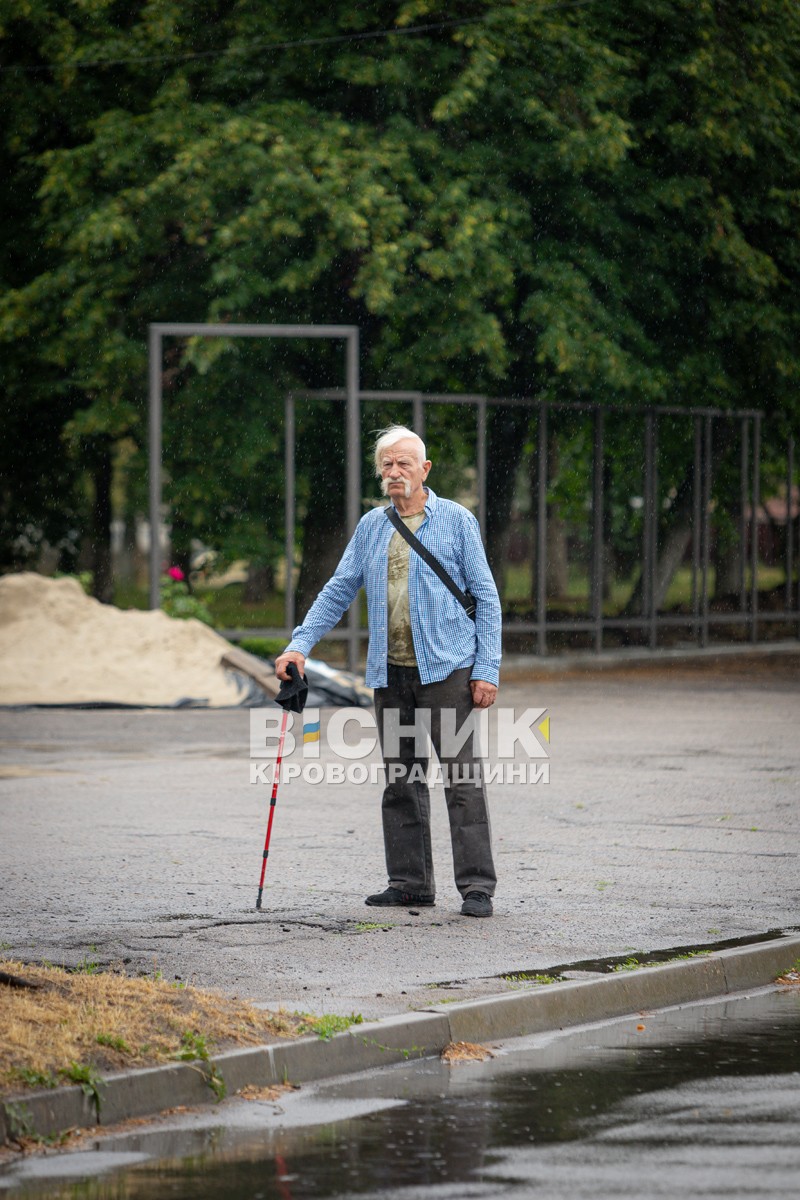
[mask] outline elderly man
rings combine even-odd
[[[441,764],[450,825],[456,885],[463,899],[461,914],[478,917],[491,916],[496,879],[491,850],[490,825],[480,761],[474,754],[471,736],[461,743],[442,734],[461,728],[474,709],[489,708],[496,698],[501,650],[501,611],[497,591],[487,562],[476,519],[464,506],[437,497],[425,483],[431,468],[422,439],[404,426],[391,426],[377,438],[374,467],[391,505],[374,509],[361,519],[332,578],[323,588],[275,665],[278,678],[288,678],[287,663],[293,659],[302,674],[306,654],[339,620],[363,584],[368,600],[369,636],[366,683],[372,687],[387,776],[382,805],[383,828],[389,887],[365,900],[372,906],[419,906],[435,904],[435,886],[431,846],[427,759],[418,741],[408,732],[418,714],[425,721]],[[386,515],[391,508],[441,564],[459,589],[475,597],[475,618],[395,527]]]

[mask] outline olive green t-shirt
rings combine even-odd
[[[400,666],[417,666],[410,618],[408,587],[409,554],[414,552],[399,532],[395,532],[388,547],[387,596],[388,635],[388,663]],[[426,518],[425,510],[402,519],[411,532],[415,532]]]

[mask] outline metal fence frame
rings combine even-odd
[[[800,638],[800,595],[793,608],[794,520],[791,511],[791,490],[794,467],[794,439],[789,437],[787,449],[787,575],[784,610],[767,613],[759,611],[757,583],[758,541],[757,514],[761,504],[760,466],[762,411],[754,409],[723,410],[706,406],[688,409],[672,406],[624,406],[575,401],[552,402],[530,397],[501,397],[484,395],[365,390],[359,393],[359,400],[412,403],[412,427],[424,439],[426,405],[447,404],[471,406],[477,410],[476,460],[478,485],[478,519],[485,539],[486,527],[486,460],[487,412],[490,407],[524,407],[538,414],[536,524],[536,620],[510,622],[506,632],[536,634],[536,654],[548,654],[548,634],[561,632],[590,633],[595,653],[603,652],[605,631],[645,629],[649,647],[657,649],[659,629],[687,627],[699,646],[708,647],[710,627],[715,624],[745,624],[752,642],[756,643],[761,622],[796,621]],[[547,617],[547,461],[552,412],[569,411],[591,413],[593,430],[589,616],[566,620]],[[640,616],[608,617],[603,614],[603,470],[606,418],[610,413],[642,417],[644,432],[644,513],[642,547],[643,602]],[[693,421],[694,447],[693,529],[700,533],[692,538],[692,578],[691,613],[686,615],[663,614],[657,610],[655,581],[658,558],[658,422],[665,415]],[[738,421],[741,433],[740,476],[741,516],[740,611],[732,613],[711,614],[709,583],[711,539],[711,500],[713,469],[713,421]],[[342,389],[323,389],[286,395],[286,542],[287,568],[294,562],[296,514],[294,499],[294,406],[297,398],[344,400]],[[746,508],[751,508],[750,587],[746,590]],[[295,623],[294,587],[286,587],[286,633]],[[334,630],[327,637],[337,641],[348,635],[350,669],[357,669],[351,636]],[[347,470],[349,478],[355,450],[347,444]],[[271,630],[277,636],[285,631]]]
[[[700,646],[707,647],[711,623],[749,623],[751,641],[756,642],[759,617],[757,583],[757,511],[760,506],[760,447],[762,412],[758,410],[725,410],[703,407],[684,409],[673,406],[621,406],[558,402],[530,401],[530,406],[539,408],[537,525],[536,622],[514,622],[513,631],[537,633],[537,654],[546,654],[548,632],[590,632],[596,653],[602,652],[605,630],[646,629],[650,648],[657,649],[658,628],[689,626]],[[546,521],[548,412],[568,409],[589,411],[593,415],[592,518],[590,617],[570,620],[548,620],[546,601]],[[605,416],[611,412],[629,415],[642,414],[644,430],[644,510],[642,556],[642,611],[640,616],[605,617],[602,610],[603,582],[603,467]],[[679,416],[694,421],[693,530],[700,533],[692,538],[692,613],[687,616],[662,614],[657,611],[655,578],[658,559],[658,417]],[[716,419],[741,421],[740,493],[742,500],[740,543],[740,613],[710,614],[709,578],[711,533],[710,505],[712,478],[712,422]],[[750,607],[748,611],[745,595],[746,506],[749,497],[751,509],[751,574]],[[764,615],[761,619],[799,619],[799,610]],[[747,451],[749,423],[753,428],[753,453],[751,471]],[[787,505],[787,546],[792,547],[791,504]]]
[[[546,655],[550,632],[589,632],[595,652],[602,652],[606,630],[646,629],[650,648],[657,649],[659,628],[687,626],[700,646],[708,646],[711,624],[745,624],[752,643],[758,640],[759,625],[767,621],[797,621],[800,638],[800,580],[794,600],[794,520],[790,506],[794,467],[794,437],[787,439],[787,514],[785,606],[780,612],[759,613],[757,579],[762,411],[754,409],[728,411],[707,407],[684,409],[673,406],[618,406],[576,401],[553,402],[531,397],[501,397],[484,395],[359,390],[359,330],[357,326],[154,323],[149,326],[150,427],[150,607],[158,608],[161,564],[160,522],[162,497],[162,401],[163,337],[339,338],[346,341],[346,388],[289,392],[285,398],[285,540],[286,562],[285,626],[281,629],[224,631],[233,639],[255,633],[289,637],[296,621],[294,574],[296,521],[296,401],[322,399],[346,402],[346,529],[349,537],[361,514],[361,401],[404,402],[412,404],[412,427],[424,439],[426,405],[467,405],[476,408],[476,455],[479,525],[486,536],[487,411],[491,407],[522,407],[538,413],[535,581],[536,585],[535,621],[513,621],[508,631],[535,634],[537,655]],[[569,410],[587,412],[593,420],[589,615],[568,620],[548,618],[546,586],[547,552],[547,457],[552,413]],[[603,471],[606,418],[610,413],[642,416],[644,432],[643,602],[641,616],[607,617],[603,615]],[[657,612],[655,579],[658,556],[658,422],[664,416],[681,416],[694,422],[694,480],[693,509],[692,570],[691,613],[683,616]],[[739,613],[711,614],[709,600],[713,426],[714,420],[740,421],[741,556]],[[348,641],[348,666],[355,672],[366,631],[360,628],[358,603],[349,609],[347,630],[331,630],[330,639]],[[746,589],[746,508],[751,509],[750,588]]]
[[[353,451],[348,457],[346,485],[346,526],[349,535],[353,532],[361,514],[359,364],[359,327],[352,326],[302,324],[150,323],[149,328],[149,497],[150,529],[149,602],[151,610],[160,608],[160,581],[163,549],[160,536],[162,507],[163,345],[164,337],[301,338],[345,340],[345,365],[346,388],[342,395],[346,402],[347,444]],[[353,604],[348,617],[351,662],[357,660],[360,641],[358,610]],[[287,581],[292,591],[291,560],[287,560]],[[294,479],[292,475],[292,496],[294,500]]]

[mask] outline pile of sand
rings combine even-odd
[[[238,704],[242,693],[242,679],[220,666],[221,656],[230,648],[228,642],[199,621],[174,619],[159,611],[123,611],[86,596],[78,582],[72,578],[50,579],[31,572],[0,576],[0,704],[62,704],[84,702],[111,702],[138,705],[172,705],[184,699],[207,702],[212,708]]]

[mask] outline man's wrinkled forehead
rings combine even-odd
[[[419,443],[409,438],[402,438],[381,450],[380,457],[381,462],[403,459],[409,459],[415,464],[419,463],[422,457]]]

